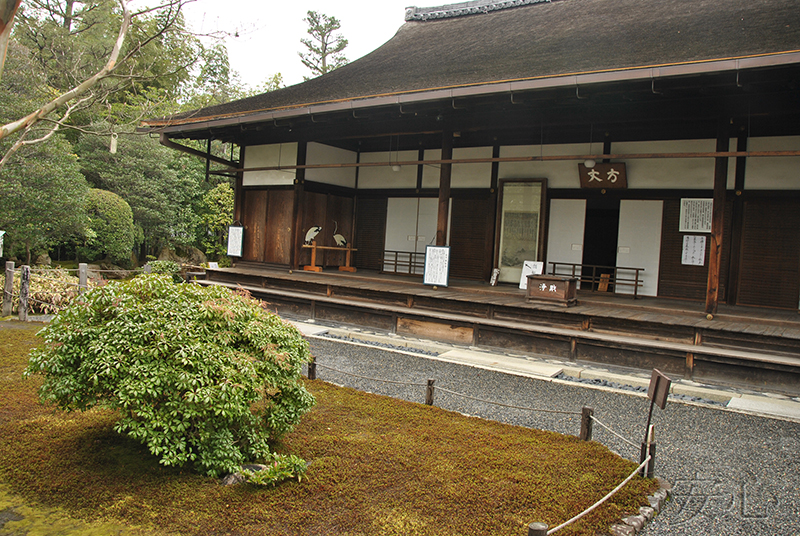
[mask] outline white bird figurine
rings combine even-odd
[[[310,245],[314,238],[319,234],[322,229],[322,226],[312,226],[307,232],[305,236],[305,244]]]
[[[343,247],[347,245],[347,241],[343,235],[341,234],[337,234],[338,228],[338,221],[337,223],[334,219],[335,227],[333,237],[337,245],[338,246]]]

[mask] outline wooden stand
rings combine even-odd
[[[339,271],[356,272],[356,268],[351,266],[351,252],[358,250],[356,248],[352,248],[349,244],[345,247],[333,246],[318,246],[314,240],[310,245],[303,244],[302,247],[311,249],[311,264],[303,267],[304,271],[320,272],[324,269],[320,266],[316,266],[316,254],[317,250],[344,251],[346,252],[346,259],[345,266],[339,266]]]
[[[535,302],[548,303],[566,306],[577,305],[576,293],[577,283],[577,278],[548,275],[528,275],[527,294],[527,302]]]

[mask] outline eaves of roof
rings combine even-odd
[[[656,65],[616,70],[595,71],[473,84],[358,97],[354,98],[300,104],[288,107],[281,107],[198,118],[189,118],[146,121],[146,126],[164,133],[181,132],[267,122],[328,113],[427,102],[439,101],[459,98],[507,94],[551,88],[575,87],[577,92],[583,86],[602,83],[651,80],[670,77],[740,71],[747,69],[800,64],[800,49],[783,53],[700,61],[696,62]]]
[[[406,22],[392,39],[372,53],[330,73],[303,83],[246,99],[165,118],[146,121],[145,127],[168,133],[189,132],[224,126],[261,122],[340,111],[468,97],[611,82],[638,81],[696,74],[724,72],[779,65],[800,64],[800,13],[793,0],[558,0],[551,2],[530,2],[519,0],[476,0],[451,6],[460,10],[485,7],[498,2],[516,7],[430,20]]]

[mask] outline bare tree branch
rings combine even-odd
[[[75,87],[25,117],[0,127],[0,140],[21,130],[30,128],[55,110],[81,95],[100,81],[108,76],[117,66],[117,61],[131,22],[131,14],[128,8],[127,0],[118,0],[123,12],[123,18],[115,45],[105,66],[98,72]]]
[[[32,140],[26,140],[26,136],[31,132],[35,124],[28,126],[20,137],[6,153],[0,161],[0,170],[4,166],[11,156],[24,146],[43,142],[51,138],[60,127],[65,124],[70,115],[84,103],[92,99],[89,97],[85,97],[70,105],[65,112],[61,119],[56,121],[51,121],[53,124],[52,128],[48,129],[47,133],[39,138]]]
[[[84,98],[69,106],[64,116],[58,120],[47,120],[49,115],[90,91],[94,87],[101,81],[108,78],[123,80],[147,79],[135,73],[132,64],[129,73],[117,73],[117,68],[134,58],[139,51],[162,35],[178,22],[183,5],[196,0],[164,0],[157,5],[134,12],[129,9],[130,0],[117,0],[122,11],[122,19],[116,41],[103,68],[90,77],[77,84],[70,90],[55,98],[24,117],[0,127],[0,140],[19,132],[24,132],[0,162],[0,169],[20,147],[49,139],[61,126],[75,128],[64,121],[79,107],[90,100],[97,99],[94,95]],[[120,58],[121,52],[130,31],[134,17],[155,12],[160,10],[166,10],[162,23],[157,30],[135,44]],[[35,125],[43,121],[51,121],[55,125],[46,135],[33,140],[26,139]],[[0,0],[0,17],[4,8],[10,1],[19,5],[20,0]],[[117,89],[121,88],[123,84],[118,84]],[[42,5],[40,0],[37,4]]]

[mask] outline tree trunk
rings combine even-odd
[[[22,0],[0,0],[0,80],[2,77],[2,73],[7,51],[7,47],[11,32],[14,17]]]
[[[71,31],[71,25],[73,20],[73,16],[74,0],[66,0],[65,11],[63,26],[68,32]]]

